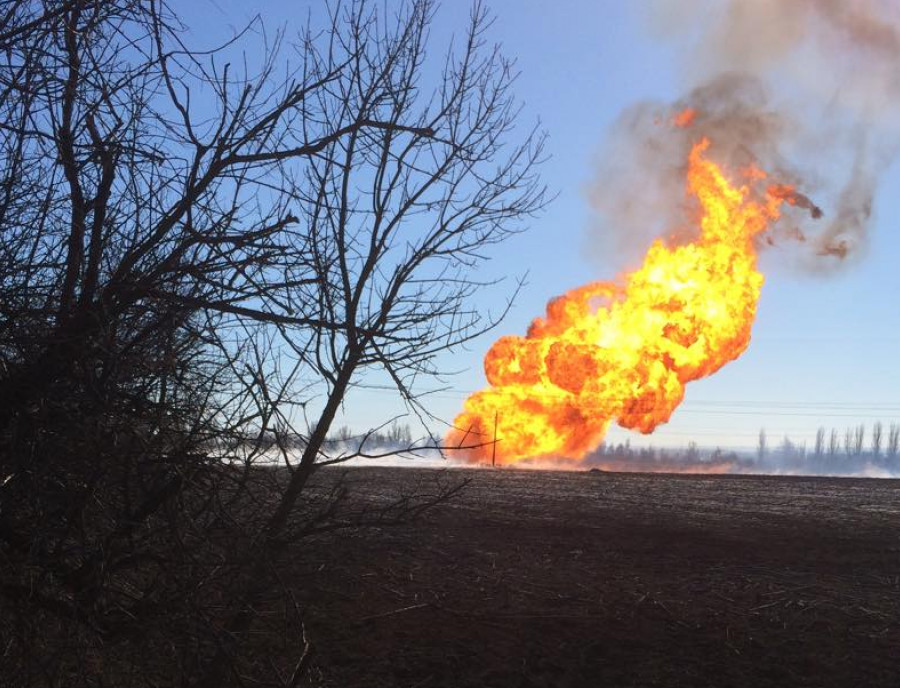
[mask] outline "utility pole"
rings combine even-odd
[[[494,436],[492,448],[492,467],[496,467],[496,459],[497,437],[498,430],[499,412],[495,411],[494,426]]]

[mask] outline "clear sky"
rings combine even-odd
[[[498,330],[448,359],[445,367],[464,371],[449,380],[450,390],[435,395],[430,405],[436,415],[451,421],[467,394],[485,384],[480,360],[493,340],[502,334],[523,334],[532,318],[543,313],[547,299],[585,282],[612,278],[637,266],[632,257],[597,249],[607,228],[592,212],[586,196],[611,125],[622,110],[640,99],[675,100],[688,86],[676,65],[687,46],[655,36],[647,29],[646,4],[608,0],[492,0],[487,3],[497,17],[489,38],[501,43],[506,54],[516,58],[521,72],[516,92],[525,104],[521,125],[528,128],[538,117],[549,135],[550,159],[543,168],[545,180],[558,196],[526,234],[499,248],[488,268],[496,274],[528,274],[528,283],[510,315]],[[753,446],[761,426],[776,444],[785,434],[811,445],[816,428],[900,421],[900,268],[900,167],[896,163],[881,180],[866,256],[847,269],[825,277],[796,271],[774,250],[760,260],[766,280],[749,350],[711,378],[688,385],[685,401],[669,423],[647,438],[619,430],[611,431],[609,441],[681,446],[694,439],[703,446]],[[322,3],[299,0],[174,0],[174,5],[200,42],[225,34],[259,12],[271,27],[298,22],[321,11]],[[357,429],[376,423],[397,404],[387,391],[354,396],[346,407],[346,422]],[[464,26],[469,6],[465,0],[445,0],[438,13],[432,37],[435,50],[443,50],[449,35]]]

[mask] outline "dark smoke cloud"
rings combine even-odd
[[[605,251],[612,247],[635,261],[654,237],[690,231],[692,208],[684,193],[684,166],[690,146],[702,135],[712,139],[711,156],[734,173],[752,164],[768,172],[773,181],[795,185],[801,194],[768,242],[795,246],[801,263],[812,269],[825,270],[862,255],[880,176],[896,157],[900,143],[900,1],[886,0],[654,0],[651,16],[660,32],[692,46],[685,52],[684,73],[690,91],[676,103],[646,102],[633,105],[620,116],[601,155],[596,178],[588,193],[597,212]],[[678,115],[688,107],[696,111],[688,126],[680,127]]]

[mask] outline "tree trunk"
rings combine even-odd
[[[256,562],[235,592],[234,597],[241,600],[238,610],[228,623],[228,635],[234,639],[248,630],[254,621],[257,597],[265,590],[269,580],[267,574],[271,557],[277,557],[283,545],[278,540],[309,478],[315,469],[315,461],[346,392],[359,359],[359,354],[354,350],[348,357],[341,369],[314,430],[275,511],[265,526],[264,535],[259,544],[260,550],[255,557]],[[194,684],[195,688],[220,688],[231,665],[228,648],[221,645],[215,656],[200,673],[200,679]]]

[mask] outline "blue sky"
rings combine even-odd
[[[609,231],[591,210],[586,196],[611,125],[622,110],[640,99],[676,100],[688,87],[677,66],[688,46],[654,36],[639,8],[647,4],[600,0],[493,0],[487,3],[497,17],[490,35],[516,61],[521,72],[516,92],[525,104],[521,125],[528,128],[538,117],[548,133],[551,158],[543,168],[544,179],[559,196],[525,234],[498,249],[488,268],[497,275],[528,273],[528,283],[512,312],[498,330],[448,359],[445,367],[463,371],[448,382],[452,389],[434,396],[429,408],[437,415],[451,421],[466,395],[485,384],[480,360],[492,341],[501,334],[523,334],[532,318],[542,313],[548,299],[584,282],[611,278],[637,266],[630,257],[597,250],[596,232]],[[826,277],[793,270],[776,250],[762,256],[761,264],[766,280],[748,352],[710,378],[688,385],[685,402],[669,423],[647,438],[618,430],[611,431],[609,441],[681,446],[693,439],[703,446],[753,446],[761,426],[776,444],[785,434],[811,445],[816,428],[900,421],[900,268],[900,167],[896,163],[882,179],[865,257],[843,271]],[[272,26],[302,21],[310,11],[315,19],[323,3],[288,0],[241,2],[234,0],[183,0],[174,4],[200,42],[225,34],[258,12]],[[374,424],[401,406],[385,391],[351,397],[342,420],[357,429]],[[445,1],[439,10],[432,37],[435,50],[442,50],[451,32],[464,26],[469,4],[463,0]]]

